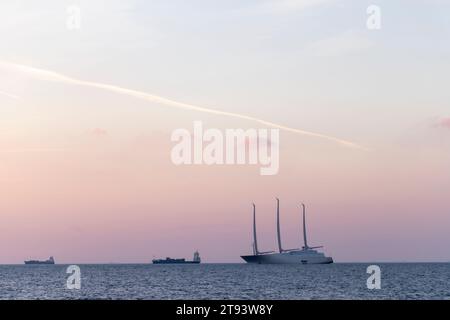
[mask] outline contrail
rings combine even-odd
[[[20,100],[20,97],[13,94],[8,93],[3,91],[0,91],[0,95],[7,97],[11,99],[18,100]]]
[[[101,83],[81,80],[70,77],[51,71],[18,64],[0,61],[0,66],[12,68],[43,80],[60,82],[64,83],[101,89],[142,99],[147,101],[181,109],[185,109],[218,115],[236,118],[258,123],[267,126],[280,129],[288,132],[324,139],[341,144],[347,147],[363,150],[367,149],[353,142],[345,140],[335,137],[313,132],[293,128],[276,123],[243,114],[212,109],[185,103],[173,100],[163,97],[143,92],[112,85]]]

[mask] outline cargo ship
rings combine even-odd
[[[152,260],[152,263],[155,264],[197,264],[201,263],[201,260],[200,255],[198,251],[197,250],[194,254],[193,260],[191,261],[187,261],[187,260],[183,258],[179,258],[175,259],[168,257],[164,259],[156,259]]]
[[[31,260],[25,261],[23,262],[27,265],[54,265],[55,263],[55,261],[53,257],[51,257],[47,260],[42,261],[36,260]]]

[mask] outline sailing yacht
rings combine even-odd
[[[271,251],[261,252],[259,251],[257,243],[256,220],[256,207],[253,203],[253,255],[247,255],[240,257],[248,263],[267,264],[328,264],[333,263],[333,258],[325,256],[325,254],[316,250],[324,247],[320,246],[310,247],[307,242],[306,221],[306,207],[302,202],[303,222],[303,245],[301,249],[282,249],[280,226],[280,219],[279,200],[277,197],[277,232],[278,252]]]

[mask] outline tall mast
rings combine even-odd
[[[304,245],[303,249],[307,249],[309,248],[307,242],[306,224],[305,211],[306,211],[305,204],[302,203],[303,213],[303,229]]]
[[[253,230],[254,250],[254,254],[257,255],[259,254],[258,250],[257,241],[256,224],[256,207],[254,203],[253,204]]]
[[[276,198],[277,202],[277,232],[278,248],[280,253],[284,252],[283,251],[281,243],[280,226],[279,209],[279,200],[280,199]]]

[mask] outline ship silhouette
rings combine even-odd
[[[36,260],[29,260],[23,262],[27,265],[54,265],[55,263],[55,261],[53,257],[51,257],[47,260],[42,261]]]
[[[197,264],[201,263],[201,260],[200,255],[198,251],[197,250],[194,254],[193,260],[191,261],[187,261],[187,260],[183,258],[179,258],[175,259],[168,257],[164,259],[153,259],[152,262],[154,264]]]
[[[333,259],[324,255],[325,254],[314,249],[323,248],[320,246],[310,247],[307,242],[306,223],[305,219],[306,211],[306,206],[302,203],[303,215],[303,239],[304,243],[302,249],[283,249],[281,241],[280,226],[279,200],[277,197],[277,230],[278,252],[271,251],[265,252],[259,252],[257,244],[256,221],[256,208],[254,203],[253,206],[253,255],[247,255],[240,257],[248,263],[265,264],[328,264],[333,263]]]

